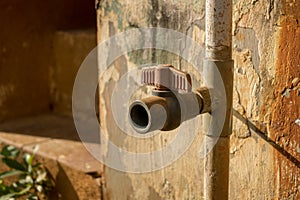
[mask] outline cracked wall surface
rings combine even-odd
[[[283,156],[283,153],[279,152],[275,152],[276,167],[275,169],[278,176],[278,189],[282,198],[291,199],[300,199],[300,168],[300,155],[299,151],[300,141],[300,127],[297,121],[300,117],[300,86],[299,82],[300,70],[300,28],[299,24],[300,16],[300,5],[299,1],[289,1],[291,0],[282,2],[281,19],[277,25],[281,28],[278,50],[275,72],[274,88],[275,87],[274,93],[275,101],[272,107],[272,118],[270,127],[271,131],[271,136],[274,141],[282,147],[287,156]]]
[[[233,58],[235,63],[234,67],[233,132],[231,137],[230,160],[230,199],[272,199],[299,198],[299,167],[295,166],[299,155],[300,143],[298,135],[300,126],[295,123],[299,116],[299,73],[298,46],[299,32],[298,17],[295,13],[300,4],[295,1],[265,0],[235,0],[233,12]],[[149,27],[160,27],[172,29],[188,35],[200,44],[204,44],[205,34],[204,1],[162,0],[143,0],[139,1],[115,0],[105,0],[97,2],[98,28],[98,44],[116,34],[129,29]],[[103,190],[106,199],[203,199],[203,160],[199,158],[198,153],[202,138],[200,129],[195,141],[182,157],[166,168],[146,174],[133,174],[120,172],[104,166]],[[154,52],[148,49],[132,52],[119,58],[113,63],[100,80],[100,113],[101,125],[112,141],[123,148],[135,151],[150,151],[165,145],[174,137],[174,132],[169,132],[155,137],[150,141],[135,141],[124,135],[114,122],[110,107],[111,94],[119,78],[128,70],[147,63],[170,63],[180,69],[185,70],[192,74],[193,84],[195,88],[201,85],[201,75],[189,64],[178,56],[161,51]],[[149,89],[144,88],[141,92],[136,93],[134,97],[144,96],[150,93]],[[290,154],[295,160],[285,158]]]

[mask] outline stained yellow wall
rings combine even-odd
[[[300,2],[275,0],[271,1],[235,0],[233,14],[233,58],[235,62],[234,71],[234,111],[233,132],[231,137],[230,160],[230,199],[274,199],[299,198],[299,150],[299,142],[300,126],[294,122],[300,117],[299,86],[297,79],[300,75],[298,43],[299,30],[297,10]],[[201,130],[197,137],[186,153],[177,161],[163,169],[145,174],[135,174],[119,172],[108,167],[104,167],[103,178],[103,193],[106,199],[203,199],[203,160],[198,158],[199,145],[202,141]],[[98,44],[106,39],[129,28],[160,27],[172,29],[187,34],[202,45],[204,41],[204,1],[171,1],[154,0],[150,1],[107,0],[98,2]],[[110,140],[124,149],[150,151],[165,145],[173,137],[173,133],[160,134],[149,142],[140,142],[134,143],[117,128],[110,109],[111,104],[110,100],[112,91],[120,77],[128,70],[142,63],[153,62],[151,58],[145,56],[135,60],[125,54],[113,64],[105,77],[100,78],[100,109],[101,125],[103,129],[107,130]],[[169,55],[162,57],[156,55],[154,62],[168,62],[179,68],[195,73],[190,66],[175,56]],[[292,94],[284,97],[287,87]]]

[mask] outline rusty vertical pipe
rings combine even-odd
[[[207,86],[214,91],[218,91],[218,79],[216,73],[220,73],[225,87],[226,97],[226,118],[220,137],[218,134],[216,128],[213,123],[219,121],[212,115],[207,115],[204,117],[205,141],[206,149],[210,149],[209,146],[215,143],[213,141],[219,140],[218,141],[209,153],[208,151],[204,161],[204,195],[207,200],[224,200],[228,199],[229,175],[229,149],[230,135],[232,131],[232,114],[233,72],[232,49],[232,0],[206,0],[206,51],[205,53],[206,57],[204,65],[204,76],[206,76],[208,80]],[[218,105],[213,109],[218,109]],[[217,68],[219,72],[216,71]]]
[[[222,61],[231,60],[232,50],[232,0],[206,0],[206,58],[209,59]]]

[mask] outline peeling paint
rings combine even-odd
[[[245,120],[233,118],[233,133],[231,137],[230,162],[230,199],[276,199],[285,198],[282,183],[292,187],[290,197],[297,198],[295,191],[297,181],[294,175],[289,175],[294,169],[282,158],[278,159],[277,151],[274,147],[276,142],[295,156],[299,149],[297,141],[290,137],[289,129],[285,129],[281,127],[298,127],[295,122],[300,116],[286,117],[292,110],[297,102],[294,97],[300,93],[299,78],[299,73],[285,79],[289,71],[285,71],[284,63],[277,64],[277,70],[275,67],[278,55],[288,48],[283,49],[283,42],[278,42],[286,25],[279,19],[286,18],[282,15],[279,0],[260,1],[256,0],[236,0],[234,6],[234,45],[233,58],[235,62],[234,75],[234,108]],[[163,199],[203,199],[203,166],[196,153],[200,148],[196,145],[201,143],[201,133],[195,143],[185,155],[167,168],[147,174],[138,175],[118,173],[106,168],[105,176],[109,183],[106,187],[111,198],[116,199],[124,197],[131,199],[139,197]],[[204,38],[204,5],[202,1],[143,0],[139,1],[119,0],[122,5],[123,29],[130,28],[156,26],[174,29],[190,36],[202,45]],[[139,51],[123,57],[128,69],[149,62],[167,62],[196,74],[189,64],[177,57],[164,52]],[[119,69],[115,66],[109,70],[109,76],[102,80],[101,103],[104,127],[111,130],[113,139],[118,131],[110,122],[112,116],[109,113],[109,95],[118,77],[123,73],[123,69],[119,63]],[[100,27],[99,38],[103,40],[121,31],[116,13],[111,12],[106,16],[101,13],[98,22]],[[151,145],[141,142],[135,147],[139,150],[152,150],[167,144],[173,138],[166,134],[158,139],[154,138]],[[124,181],[130,189],[123,194],[117,190],[114,184]],[[126,138],[116,138],[124,147],[133,146],[131,141]],[[148,90],[144,89],[133,95],[136,97],[147,94]],[[296,68],[295,55],[291,64]],[[196,80],[200,80],[200,75],[193,75]],[[284,88],[288,89],[289,97],[287,93],[282,93]],[[274,114],[278,111],[280,113],[274,119]],[[201,81],[196,81],[195,85],[200,85]],[[277,107],[272,107],[277,100]],[[258,126],[252,131],[253,125]],[[289,99],[285,103],[283,99]],[[247,120],[254,123],[249,124]],[[191,55],[194,50],[190,50]]]
[[[282,0],[282,4],[281,13],[283,13],[280,24],[281,28],[278,53],[277,58],[275,86],[275,95],[276,99],[272,109],[272,114],[271,133],[276,142],[286,151],[297,159],[299,160],[300,156],[297,152],[297,148],[300,143],[300,131],[300,127],[295,122],[300,115],[300,98],[298,97],[297,90],[292,89],[298,85],[298,79],[300,72],[300,68],[295,66],[299,66],[300,38],[300,30],[297,22],[300,18],[299,10],[300,6],[299,2],[286,1]],[[278,164],[278,165],[274,167],[278,168],[280,185],[279,194],[282,199],[300,199],[300,194],[298,188],[300,181],[298,177],[300,177],[300,170],[299,166],[294,166],[297,165],[278,153],[276,153],[275,158]],[[282,95],[277,95],[281,93]]]

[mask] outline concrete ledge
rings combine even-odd
[[[42,115],[24,118],[6,122],[0,124],[0,142],[2,142],[2,146],[8,144],[15,146],[27,152],[32,152],[33,148],[37,145],[39,146],[39,150],[36,156],[36,159],[45,165],[56,182],[56,190],[62,195],[62,199],[100,199],[100,187],[95,178],[100,177],[102,166],[86,149],[79,139],[76,132],[72,118],[50,114]],[[87,174],[93,174],[93,177]]]

